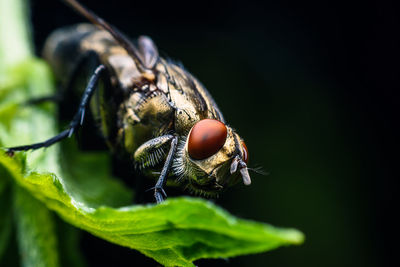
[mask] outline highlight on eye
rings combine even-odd
[[[223,146],[225,142],[227,135],[227,129],[225,125],[221,122],[217,120],[211,119],[203,119],[195,124],[192,128],[189,136],[188,145],[188,152],[191,158],[198,160],[205,159],[213,155],[220,150]]]

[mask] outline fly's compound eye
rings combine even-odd
[[[241,142],[243,149],[243,157],[242,159],[247,165],[248,161],[249,155],[247,147],[244,141],[241,141]]]
[[[221,122],[213,119],[205,119],[196,123],[193,127],[190,134],[188,142],[188,152],[191,158],[198,160],[201,160],[209,157],[213,155],[222,148],[225,142],[227,135],[227,129],[225,125]]]

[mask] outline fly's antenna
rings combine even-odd
[[[120,32],[116,28],[112,26],[94,13],[90,10],[85,7],[75,0],[61,0],[71,7],[77,12],[84,17],[94,24],[110,33],[113,37],[127,52],[133,59],[140,69],[142,73],[146,73],[150,70],[145,66],[137,48]]]
[[[268,176],[269,174],[268,172],[264,171],[264,169],[260,166],[259,166],[252,168],[248,167],[248,170],[252,171],[263,176]]]

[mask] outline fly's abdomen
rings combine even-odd
[[[83,40],[84,40],[98,30],[96,27],[90,24],[79,24],[77,25],[71,26],[59,29],[52,33],[46,41],[43,52],[43,56],[52,68],[57,80],[64,84],[66,84],[79,61],[90,49],[83,47]]]
[[[61,94],[62,98],[59,104],[59,113],[61,121],[69,121],[80,104],[80,100],[95,69],[101,64],[106,64],[107,49],[116,43],[109,36],[109,34],[90,24],[79,24],[57,30],[50,35],[45,44],[43,53],[46,60],[50,65],[60,86]],[[108,68],[99,79],[96,89],[86,112],[85,117],[87,127],[84,132],[82,128],[82,135],[85,136],[85,131],[89,137],[88,140],[92,139],[98,134],[102,136],[102,139],[109,143],[115,134],[117,108],[116,91],[111,88]]]

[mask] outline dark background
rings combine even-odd
[[[250,165],[263,167],[269,176],[252,175],[253,183],[251,187],[237,186],[223,195],[216,202],[237,216],[300,229],[306,234],[306,242],[300,247],[281,248],[267,253],[233,258],[228,261],[216,260],[197,262],[201,266],[221,265],[232,266],[385,266],[395,259],[395,249],[391,244],[397,225],[393,218],[398,209],[394,197],[398,190],[395,186],[395,168],[398,157],[395,145],[398,137],[397,111],[399,80],[398,71],[399,23],[394,3],[381,1],[274,1],[275,3],[252,1],[110,1],[86,0],[82,2],[130,36],[150,35],[164,54],[180,61],[205,84],[221,108],[227,120],[245,140],[250,154]],[[126,266],[157,265],[137,252],[115,246],[84,233],[81,245],[91,266],[107,265]],[[58,1],[33,0],[32,15],[36,47],[40,48],[48,34],[54,29],[84,20]]]

